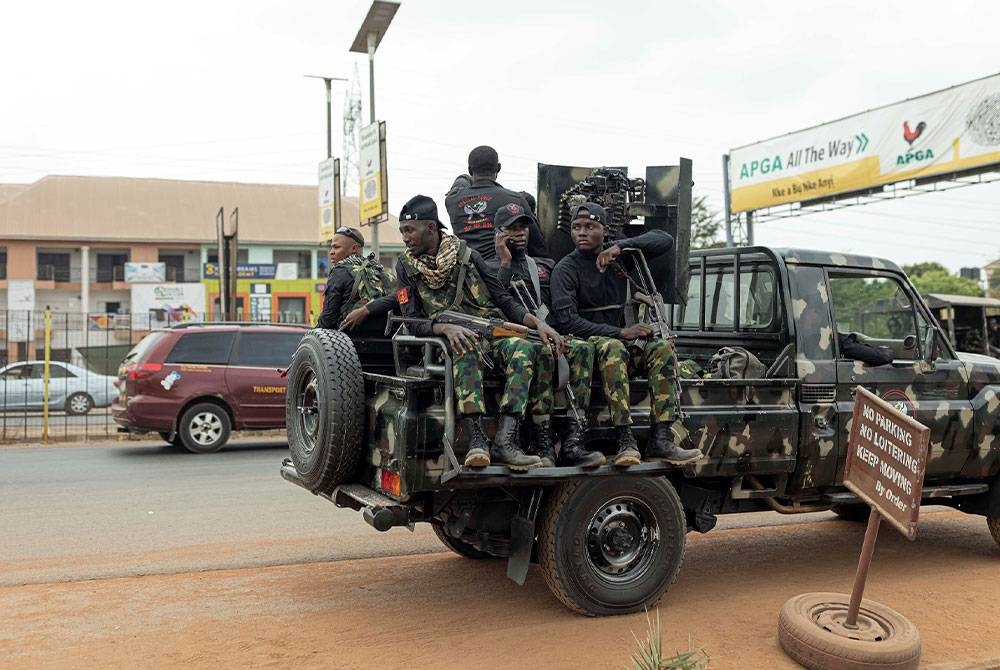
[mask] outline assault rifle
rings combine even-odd
[[[617,266],[628,279],[634,283],[639,290],[635,297],[637,301],[646,305],[646,320],[640,321],[652,329],[652,338],[673,340],[676,336],[669,330],[669,313],[661,294],[658,290],[644,255],[639,249],[623,249],[622,251],[630,254],[637,276],[633,276],[621,264],[616,262]],[[679,379],[679,370],[675,360],[674,379],[675,389],[679,403],[682,391]],[[634,345],[640,349],[644,349],[649,340],[641,338],[634,341]],[[632,316],[630,310],[626,308],[626,324],[631,325],[637,321]],[[681,419],[687,415],[680,409],[679,414]]]
[[[462,326],[476,333],[480,338],[487,339],[510,337],[519,337],[536,342],[543,342],[538,331],[523,325],[495,318],[479,317],[452,310],[444,310],[433,318],[396,316],[390,313],[387,318],[385,336],[391,335],[395,324],[450,324]],[[564,356],[558,356],[558,388],[564,388],[568,379],[568,365]],[[487,352],[481,350],[483,365],[492,370],[494,366],[492,359]]]

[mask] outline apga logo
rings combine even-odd
[[[903,121],[903,136],[906,142],[911,146],[915,140],[919,138],[925,129],[927,124],[923,121],[920,121],[912,131],[908,121]]]
[[[907,416],[913,416],[913,406],[912,401],[908,395],[903,391],[899,389],[893,389],[883,393],[880,397],[898,411]]]
[[[905,153],[897,155],[896,166],[905,166],[915,162],[918,163],[935,158],[932,148],[912,150],[913,144],[923,133],[927,126],[926,122],[922,121],[918,122],[915,127],[911,129],[908,121],[903,121],[903,139],[908,143],[909,147]]]

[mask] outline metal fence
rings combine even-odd
[[[50,313],[49,342],[50,361],[47,407],[44,402],[46,322],[45,311],[0,311],[0,443],[31,441],[66,441],[111,438],[119,434],[109,409],[118,392],[115,382],[121,362],[130,349],[152,330],[169,327],[181,321],[203,321],[205,315],[188,315],[182,319],[167,311],[152,311],[146,314],[87,314],[54,312]],[[287,315],[273,314],[273,320],[288,322]]]

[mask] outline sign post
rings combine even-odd
[[[388,196],[385,141],[386,143],[386,122],[375,122],[361,129],[360,136],[360,150],[359,154],[360,166],[359,214],[361,225],[371,225],[371,249],[377,256],[379,252],[378,231],[378,224],[387,219],[388,211]]]
[[[789,655],[799,660],[806,654],[814,668],[863,667],[851,663],[863,658],[870,668],[890,659],[897,668],[917,668],[922,644],[916,627],[897,612],[884,605],[862,599],[879,529],[883,518],[911,541],[915,539],[928,449],[929,429],[860,386],[856,390],[843,485],[870,506],[871,511],[850,597],[835,593],[808,593],[791,598],[782,608],[779,618],[779,642]],[[822,637],[824,650],[820,652],[802,640],[815,640]]]

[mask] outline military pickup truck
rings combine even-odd
[[[905,274],[892,262],[876,258],[801,250],[749,247],[694,251],[675,275],[684,294],[674,298],[671,317],[679,356],[705,366],[720,347],[739,346],[753,353],[767,369],[759,378],[692,378],[682,380],[683,420],[674,424],[677,441],[704,453],[702,460],[684,467],[649,462],[623,469],[608,465],[593,469],[554,467],[515,473],[501,466],[472,469],[461,466],[467,443],[456,431],[450,355],[442,340],[397,333],[391,338],[349,338],[340,332],[315,330],[305,335],[288,370],[287,427],[292,456],[281,467],[281,476],[342,507],[357,510],[378,531],[428,522],[447,549],[470,559],[507,558],[508,576],[522,584],[533,561],[554,593],[570,609],[590,616],[636,612],[657,602],[678,575],[688,531],[709,532],[720,514],[761,510],[791,513],[831,510],[847,518],[867,517],[867,509],[842,483],[855,389],[861,385],[932,429],[923,499],[986,517],[991,534],[1000,544],[1000,361],[980,356],[971,361],[960,359]],[[588,413],[590,446],[612,454],[617,450],[598,384]],[[840,336],[855,333],[854,340],[892,349],[893,363],[875,367],[844,357]],[[631,384],[633,421],[641,443],[648,429],[648,397],[643,379]],[[884,318],[872,320],[870,307],[877,302]]]

